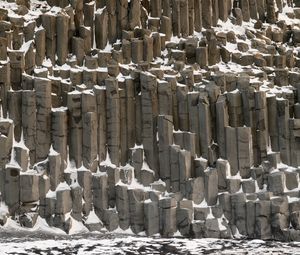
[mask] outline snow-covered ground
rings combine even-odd
[[[42,255],[51,254],[80,254],[84,255],[95,254],[103,254],[107,255],[112,254],[176,254],[251,254],[291,254],[295,255],[300,254],[300,243],[294,243],[267,242],[260,240],[228,240],[206,239],[197,239],[193,240],[181,238],[162,239],[154,237],[152,238],[122,234],[95,234],[68,236],[49,236],[42,234],[27,235],[23,233],[8,233],[0,232],[0,254],[12,254],[16,255],[20,254],[25,255],[38,254]]]

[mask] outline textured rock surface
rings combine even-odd
[[[228,238],[243,235],[250,238],[292,240],[299,240],[300,220],[299,170],[300,160],[300,102],[299,67],[300,27],[298,1],[273,0],[261,1],[248,0],[232,1],[202,0],[90,1],[84,0],[66,1],[11,1],[0,4],[0,202],[7,205],[7,212],[0,219],[0,224],[4,224],[9,216],[25,227],[32,229],[41,216],[50,225],[72,234],[76,224],[81,224],[85,230],[98,231],[105,227],[109,231],[130,229],[134,234],[161,235],[168,238],[179,232],[184,236],[199,238]]]

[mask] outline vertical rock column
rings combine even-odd
[[[153,44],[154,40],[153,37],[152,37],[145,35],[143,41],[143,60],[149,63],[153,60]],[[133,51],[135,50],[133,49],[132,49]]]
[[[75,26],[77,31],[79,30],[80,26],[82,26],[84,22],[84,16],[83,18],[84,13],[83,12],[83,8],[84,0],[78,0],[73,2],[74,4],[74,6],[72,6],[75,10],[74,18]]]
[[[189,34],[189,0],[180,0],[180,26],[181,36],[183,37],[187,37]]]
[[[204,0],[194,0],[194,21],[195,31],[197,32],[201,32],[202,28],[202,1]],[[222,1],[224,0],[219,0]]]
[[[69,135],[68,139],[69,149],[69,156],[70,160],[76,161],[75,162],[77,168],[81,167],[82,161],[82,117],[81,106],[82,104],[81,93],[77,91],[73,91],[75,92],[69,92],[68,95],[67,100],[67,104],[69,111]]]
[[[179,37],[181,33],[181,28],[180,11],[180,0],[172,0],[172,19],[173,35]]]
[[[150,5],[151,17],[161,17],[162,11],[162,0],[150,0]]]
[[[219,154],[221,158],[225,158],[226,156],[226,136],[225,129],[229,124],[229,120],[227,107],[226,98],[224,95],[220,95],[218,99],[216,105],[216,135],[217,141],[219,148]]]
[[[95,35],[96,47],[99,49],[104,49],[107,43],[108,37],[107,30],[108,32],[108,16],[107,9],[105,8],[103,9],[101,9],[96,12],[95,13]]]
[[[197,92],[189,92],[187,96],[188,105],[189,121],[189,131],[195,133],[196,139],[196,153],[199,157],[200,155],[200,133],[199,124],[200,126],[198,106],[199,100],[199,93]],[[201,118],[202,120],[202,115]]]
[[[250,20],[249,2],[249,0],[240,0],[240,9],[242,10],[243,20],[247,22]]]
[[[172,97],[171,84],[168,82],[159,80],[158,83],[158,96],[159,114],[162,115],[171,115],[172,117]]]
[[[233,92],[227,93],[228,107],[229,120],[230,126],[235,127],[242,126],[243,124],[243,116],[242,101],[242,97],[240,92],[239,91],[235,91]]]
[[[127,141],[128,149],[134,147],[136,141],[135,124],[136,126],[135,110],[136,106],[135,97],[135,87],[134,82],[132,78],[125,78],[126,101],[126,106],[127,124],[128,122],[127,129]]]
[[[59,153],[60,153],[61,159],[61,171],[63,171],[67,163],[67,132],[68,128],[67,115],[67,109],[65,108],[59,108],[57,109],[53,109],[51,115],[51,123],[52,141],[53,149]]]
[[[140,0],[132,0],[130,1],[129,14],[128,20],[129,22],[129,29],[133,31],[136,26],[140,27],[141,21],[141,5]]]
[[[22,93],[22,123],[24,142],[26,146],[29,150],[30,164],[33,165],[36,163],[36,96],[35,91],[27,90],[23,90]]]
[[[229,1],[225,0],[226,1],[222,0],[218,0],[219,13],[219,17],[222,21],[226,22],[228,19],[228,9],[227,2]]]
[[[170,153],[169,146],[173,144],[173,131],[172,116],[166,115],[160,115],[158,118],[158,125],[159,147],[159,158],[160,172],[159,177],[165,182],[167,186],[167,190],[170,191],[171,181],[170,160]]]
[[[16,141],[20,142],[21,137],[22,119],[22,90],[14,91],[11,90],[7,92],[9,118],[13,120],[14,122],[14,137]]]
[[[238,166],[240,173],[241,177],[245,179],[250,178],[251,173],[250,168],[252,167],[253,163],[252,139],[251,128],[247,127],[239,127],[236,129],[237,141],[237,146],[238,162]]]
[[[273,24],[275,24],[277,19],[276,17],[275,8],[275,4],[274,0],[268,0],[266,1],[267,17],[267,22]]]
[[[277,103],[276,96],[273,94],[267,96],[267,104],[268,124],[268,131],[270,138],[270,140],[272,151],[279,151],[279,143],[278,134],[277,115]]]
[[[162,16],[161,19],[161,24],[160,28],[162,33],[164,33],[166,36],[166,41],[170,41],[172,34],[172,23],[171,18],[164,16]]]
[[[120,127],[121,129],[120,122],[120,102],[118,82],[115,78],[109,78],[105,80],[106,90],[106,100],[107,122],[107,142],[108,150],[110,157],[112,163],[118,166],[120,162]]]
[[[45,58],[46,46],[46,33],[44,28],[40,27],[35,31],[35,35],[34,39],[36,52],[35,59],[35,61],[37,66],[41,66]]]
[[[95,2],[93,1],[89,1],[91,2],[85,2],[83,7],[84,17],[84,26],[90,28],[91,36],[91,40],[93,43],[94,39],[94,20]]]
[[[255,126],[256,134],[257,147],[258,151],[258,164],[259,164],[264,160],[265,160],[267,156],[268,137],[269,137],[268,132],[268,128],[267,107],[266,96],[265,92],[259,91],[261,92],[255,92],[255,106],[256,122]]]
[[[63,14],[58,14],[58,16],[56,18],[56,23],[57,39],[56,43],[57,55],[57,60],[59,65],[61,65],[65,64],[68,53],[68,41],[69,21],[69,16],[65,14],[61,13]]]
[[[86,90],[82,94],[82,109],[83,131],[83,148],[82,152],[83,164],[85,167],[93,172],[97,171],[97,157],[98,153],[97,138],[98,125],[97,114],[97,106],[95,94],[91,91]]]
[[[117,4],[117,0],[109,0],[111,1],[107,1],[107,5],[106,6],[108,14],[108,39],[111,44],[115,42],[117,39]]]
[[[36,157],[37,161],[44,160],[47,156],[50,148],[51,142],[51,81],[47,79],[41,78],[35,78],[34,82],[34,86],[36,91],[36,104],[37,108],[36,117]]]
[[[157,150],[156,131],[156,127],[158,111],[157,88],[157,81],[155,76],[149,73],[141,73],[140,80],[141,78],[141,90],[142,98],[141,96],[142,112],[142,140],[145,152],[146,160],[150,168],[154,170],[158,177]]]
[[[236,129],[232,127],[226,127],[225,131],[226,133],[226,160],[227,158],[229,162],[231,167],[231,175],[236,175],[238,172],[238,157],[237,146],[236,133]]]
[[[290,157],[290,162],[292,166],[297,167],[300,163],[300,152],[299,154],[300,146],[300,138],[298,134],[300,127],[300,120],[298,119],[289,119],[289,123],[290,141],[290,146],[291,150]]]
[[[212,141],[211,122],[210,106],[209,103],[208,98],[204,97],[200,99],[198,107],[199,111],[199,124],[200,144],[200,148],[201,154],[204,158],[208,159],[208,153],[209,145],[210,147]]]
[[[123,30],[127,30],[128,24],[128,0],[117,0],[117,37],[120,38],[122,37],[122,32]]]
[[[45,42],[46,48],[46,56],[51,59],[52,63],[55,63],[56,47],[56,16],[50,13],[46,13],[42,15],[42,24],[45,29],[46,33],[46,44]]]
[[[11,86],[13,90],[17,90],[21,89],[22,75],[22,74],[25,70],[25,59],[24,52],[22,51],[9,50],[8,53],[8,54],[10,61],[10,76]]]
[[[290,165],[290,154],[289,133],[288,121],[289,117],[289,103],[287,99],[277,98],[277,116],[278,136],[279,140],[278,141],[279,145],[279,149],[281,156],[282,162],[286,164]]]
[[[212,25],[212,0],[206,0],[204,4],[204,1],[203,0],[202,7],[202,24],[205,29],[210,28]]]
[[[251,19],[253,19],[257,20],[258,16],[257,1],[255,0],[249,0],[249,4],[250,14]]]
[[[2,61],[0,65],[0,85],[1,99],[1,103],[3,116],[0,116],[6,118],[7,116],[7,91],[9,90],[10,84],[10,64],[7,62]]]
[[[266,1],[264,0],[256,0],[257,6],[258,16],[260,20],[264,22],[266,17],[265,10]]]
[[[193,0],[188,0],[188,5],[189,27],[189,35],[193,35],[194,34],[195,26],[195,1]]]
[[[120,100],[120,126],[122,127],[120,130],[120,154],[121,164],[122,166],[126,165],[126,164],[128,160],[128,139],[127,135],[128,125],[132,125],[132,124],[127,122],[127,116],[126,97],[126,93],[125,89],[121,89],[119,90]],[[126,84],[121,84],[124,85]]]
[[[96,96],[97,107],[98,123],[98,130],[97,134],[98,144],[98,154],[99,162],[104,161],[106,157],[107,148],[106,147],[106,134],[107,130],[106,113],[106,92],[105,87],[94,86],[94,92]]]
[[[7,48],[8,44],[7,39],[8,38],[0,37],[0,59],[1,61],[5,61],[7,58]]]
[[[178,107],[179,125],[179,130],[184,131],[188,131],[189,129],[189,119],[188,106],[187,101],[188,87],[185,85],[180,84],[180,85],[177,86],[177,93]]]
[[[214,27],[218,25],[217,24],[219,19],[219,4],[218,0],[212,0],[212,24]]]

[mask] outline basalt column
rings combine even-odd
[[[25,70],[25,59],[24,52],[17,50],[11,50],[7,52],[10,60],[10,77],[11,85],[13,90],[17,90],[21,89],[22,75],[22,74]]]
[[[9,116],[14,122],[14,137],[16,141],[20,142],[21,137],[22,117],[22,108],[21,110],[22,104],[22,90],[14,91],[11,90],[7,92],[8,104],[8,108]]]
[[[51,59],[52,63],[55,63],[56,47],[56,16],[50,13],[47,13],[42,15],[42,24],[46,31],[46,56]]]
[[[46,33],[44,28],[40,27],[35,31],[35,35],[34,39],[36,52],[35,59],[36,64],[37,66],[41,66],[45,58],[46,42]]]
[[[151,169],[155,171],[157,177],[158,175],[158,164],[156,154],[157,156],[156,126],[158,111],[157,88],[157,80],[155,76],[149,73],[141,73],[140,80],[141,78],[141,98],[142,120],[142,140],[144,148],[147,163]]]
[[[169,190],[170,192],[171,182],[170,158],[170,151],[169,146],[173,144],[173,125],[172,120],[173,122],[172,116],[166,115],[159,115],[158,118],[158,125],[159,147],[159,158],[160,172],[159,176],[166,184],[168,192]]]
[[[203,1],[202,8],[202,24],[205,29],[210,28],[212,25],[212,0],[206,0],[205,3]]]
[[[76,167],[80,167],[82,163],[82,117],[81,106],[82,104],[81,93],[77,91],[73,91],[75,92],[68,92],[67,103],[69,111],[69,135],[68,139],[69,149],[69,159],[75,161]]]
[[[9,62],[4,62],[4,61],[0,63],[0,83],[1,101],[2,110],[3,116],[1,116],[7,118],[7,91],[9,90],[10,84],[10,66]]]
[[[95,14],[95,33],[96,47],[99,49],[104,49],[107,43],[108,33],[107,35],[108,27],[108,14],[106,8],[102,9],[101,8],[101,11],[98,10]]]
[[[117,39],[117,4],[117,0],[109,0],[111,1],[107,1],[107,5],[106,6],[108,14],[108,39],[110,43],[114,43]]]
[[[106,100],[107,122],[107,140],[108,152],[112,163],[118,166],[120,162],[120,127],[121,129],[120,122],[120,100],[118,83],[115,78],[109,78],[105,80],[106,90]]]
[[[219,9],[218,0],[212,0],[212,24],[214,27],[218,25],[217,24],[219,19]]]
[[[227,127],[229,123],[228,111],[227,107],[226,98],[224,95],[220,95],[218,99],[216,105],[216,133],[217,141],[219,148],[219,154],[221,158],[226,158],[226,145],[225,140],[226,138],[225,127]]]
[[[277,116],[278,136],[278,141],[282,162],[286,164],[290,164],[290,154],[289,133],[289,128],[288,124],[289,114],[289,103],[287,99],[278,98],[276,101],[277,101]]]
[[[136,112],[135,86],[134,82],[132,78],[125,78],[125,82],[126,100],[126,110],[127,128],[127,144],[128,148],[127,149],[134,147],[136,141],[135,124],[136,126],[135,110]],[[128,151],[127,154],[128,156]]]
[[[122,127],[120,130],[120,154],[121,164],[122,166],[126,165],[126,164],[128,160],[128,151],[127,132],[128,128],[127,116],[126,97],[126,92],[124,88],[123,88],[119,90],[120,104],[120,126]],[[125,85],[123,81],[118,83],[120,87],[124,87]]]
[[[30,164],[33,165],[36,163],[36,95],[35,91],[29,90],[23,90],[22,93],[22,122],[23,132],[24,142],[26,146],[29,150]]]
[[[196,32],[201,32],[202,28],[202,1],[204,0],[194,0],[194,17],[195,21],[194,19],[195,25],[194,23],[195,29]]]
[[[97,137],[98,141],[98,154],[99,162],[104,161],[106,157],[107,148],[106,147],[106,134],[107,130],[106,113],[106,91],[105,87],[94,86],[94,92],[96,96],[97,107],[98,123],[98,133]]]
[[[129,27],[132,31],[136,26],[140,26],[141,20],[140,22],[141,16],[141,5],[140,0],[132,0],[130,1],[129,14]]]
[[[83,114],[83,149],[82,147],[83,153],[83,164],[86,168],[92,170],[90,171],[96,172],[97,168],[97,138],[96,140],[97,134],[97,114],[94,112],[88,112]]]
[[[94,39],[94,18],[95,2],[93,1],[88,2],[84,3],[83,9],[84,15],[84,26],[89,28],[91,33],[91,40],[93,43]]]
[[[127,30],[128,24],[128,0],[117,0],[117,37],[120,38],[121,38],[122,32],[123,30]]]
[[[7,47],[8,45],[7,38],[1,37],[0,38],[0,60],[3,61],[7,59]]]
[[[173,35],[176,36],[180,36],[181,30],[180,10],[180,0],[172,0],[172,19]]]
[[[65,64],[68,53],[68,41],[69,21],[69,17],[65,14],[59,14],[56,19],[57,43],[56,41],[57,56],[57,60],[59,65],[61,65]]]
[[[37,108],[36,117],[36,157],[37,161],[41,161],[47,158],[51,144],[51,81],[47,79],[41,78],[35,78],[34,82],[34,86],[36,91],[36,104]]]
[[[181,36],[183,37],[187,37],[189,34],[189,7],[188,0],[180,0],[180,18]]]
[[[61,171],[63,171],[67,163],[67,133],[68,125],[67,112],[67,108],[56,108],[58,109],[53,109],[51,115],[51,122],[52,142],[53,148],[56,152],[60,153],[61,159]]]
[[[228,18],[228,9],[227,2],[229,1],[225,0],[218,0],[219,13],[219,17],[221,20],[226,22]]]
[[[212,140],[211,121],[211,117],[209,101],[207,97],[201,97],[199,101],[198,107],[199,111],[199,124],[200,144],[200,148],[201,154],[204,158],[208,159],[209,147],[211,144]]]

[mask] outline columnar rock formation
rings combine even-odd
[[[300,155],[300,84],[299,80],[300,8],[299,1],[272,0],[265,1],[243,0],[237,1],[225,0],[132,0],[128,1],[48,0],[47,2],[9,1],[0,3],[0,92],[1,108],[0,131],[0,202],[8,206],[7,215],[0,215],[0,223],[4,225],[8,216],[25,227],[33,227],[40,216],[51,226],[59,227],[68,233],[76,222],[85,225],[90,231],[101,230],[103,226],[111,232],[119,227],[124,230],[130,228],[136,234],[145,231],[147,235],[159,234],[168,237],[179,231],[184,236],[226,238],[242,235],[252,238],[288,240],[300,240],[300,197],[299,193]]]

